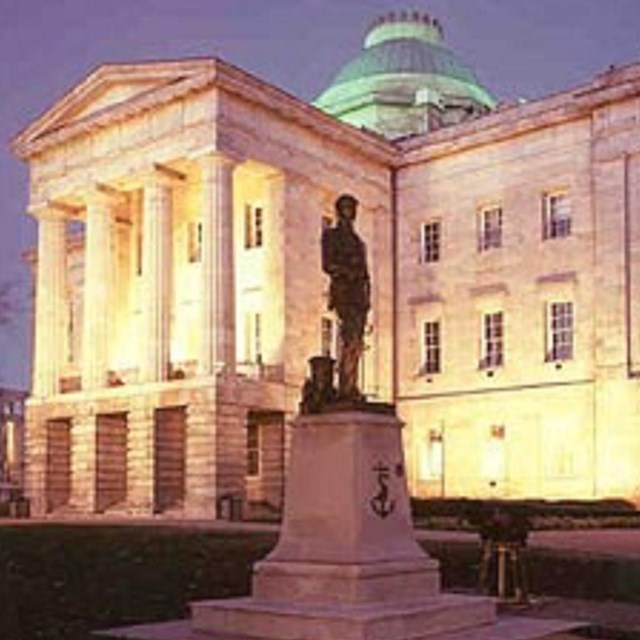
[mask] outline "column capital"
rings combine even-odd
[[[87,206],[111,206],[125,202],[127,198],[126,194],[122,191],[103,183],[97,182],[90,186],[83,195],[83,199]]]
[[[189,158],[199,164],[202,169],[203,166],[218,165],[227,166],[233,168],[246,160],[241,155],[234,152],[222,151],[212,146],[208,146],[196,150],[189,154]]]
[[[39,220],[64,220],[68,218],[76,216],[82,208],[81,206],[74,206],[51,200],[28,203],[27,210],[28,214]]]
[[[187,175],[164,164],[158,163],[153,163],[142,173],[140,177],[143,187],[148,187],[154,185],[158,185],[170,187],[175,187],[182,186],[186,183]]]

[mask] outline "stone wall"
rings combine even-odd
[[[638,177],[636,155],[640,141],[636,100],[551,123],[535,117],[518,121],[519,134],[504,127],[481,145],[450,145],[450,141],[433,144],[432,157],[400,170],[399,322],[400,326],[400,411],[411,427],[408,439],[414,492],[423,495],[587,497],[640,496],[640,481],[632,468],[640,450],[637,419],[638,387],[634,371],[638,341],[634,290],[638,267],[637,237]],[[561,361],[549,357],[549,303],[569,300],[573,305],[573,356]],[[482,314],[501,310],[504,324],[504,365],[488,369],[481,366]],[[567,237],[545,238],[543,228],[545,194],[563,191],[570,200],[571,232]],[[422,369],[424,354],[421,331],[425,321],[440,321],[442,334],[442,371],[429,376]],[[502,207],[502,247],[479,251],[480,213],[484,206]],[[436,219],[442,224],[441,260],[427,265],[420,259],[421,225]],[[434,432],[442,436],[443,473],[429,477],[428,451]],[[502,455],[499,479],[491,479],[485,459]]]

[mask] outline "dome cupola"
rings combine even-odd
[[[357,126],[373,129],[391,139],[423,132],[462,121],[486,112],[495,106],[495,100],[480,84],[472,69],[444,44],[443,29],[439,22],[426,13],[402,11],[389,13],[376,19],[366,33],[362,51],[338,72],[329,86],[314,102],[316,106],[333,116]]]

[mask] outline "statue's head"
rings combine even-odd
[[[353,196],[349,194],[343,194],[336,200],[335,207],[339,219],[351,221],[355,220],[357,212],[358,200]]]

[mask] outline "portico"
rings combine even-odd
[[[27,407],[27,489],[34,513],[172,514],[214,518],[225,499],[258,501],[271,510],[281,504],[289,422],[296,410],[306,357],[321,348],[321,323],[326,304],[322,277],[311,264],[324,217],[332,213],[334,192],[351,184],[368,211],[380,214],[365,216],[365,233],[386,243],[379,231],[388,207],[386,165],[393,153],[386,143],[347,128],[244,73],[214,60],[107,66],[97,70],[17,138],[14,149],[31,163],[31,212],[37,222],[35,355],[32,394]],[[372,366],[390,350],[389,335],[381,329],[369,351],[369,385],[380,394],[382,379]],[[385,298],[374,311],[388,323],[390,302]],[[390,266],[380,263],[377,276],[390,277]],[[295,275],[285,269],[287,262],[300,266]]]
[[[50,474],[68,476],[67,507],[89,513],[112,508],[145,512],[199,503],[198,510],[205,509],[204,500],[193,498],[202,492],[195,474],[184,471],[187,450],[204,467],[215,469],[214,446],[205,446],[208,431],[215,446],[216,380],[220,374],[228,386],[235,369],[235,285],[233,269],[220,269],[220,265],[233,264],[233,171],[239,162],[219,153],[206,152],[188,162],[189,174],[157,164],[141,175],[95,182],[80,192],[61,195],[32,211],[38,222],[38,283],[35,302],[41,321],[36,323],[36,353],[32,405],[40,400],[43,408],[62,401],[67,413],[42,424],[48,467],[54,450],[68,460],[68,468],[50,469]],[[172,320],[181,304],[179,289],[186,284],[193,298],[181,302],[199,306],[197,332],[201,348],[186,354],[193,363],[190,368],[172,353],[172,339],[181,327]],[[71,327],[70,291],[76,284],[67,270],[68,232],[71,223],[84,226],[84,257],[81,326]],[[198,264],[186,275],[178,254],[189,233],[181,203],[188,198],[201,202],[195,225],[200,228]],[[175,391],[197,375],[208,401],[197,403],[189,393]],[[80,358],[69,358],[73,330],[81,331]],[[64,394],[63,378],[76,378],[77,390]],[[173,485],[174,500],[162,500],[162,485]],[[123,406],[122,399],[135,389],[136,407]],[[215,514],[216,492],[208,491],[209,513]],[[59,438],[61,424],[67,424],[68,438]],[[59,491],[45,511],[61,500]],[[69,401],[83,399],[70,411]],[[112,494],[111,502],[103,498],[104,492]],[[242,424],[243,417],[240,411],[235,418]],[[234,492],[243,492],[240,481]],[[108,471],[100,473],[100,462]],[[122,488],[114,493],[113,484]]]

